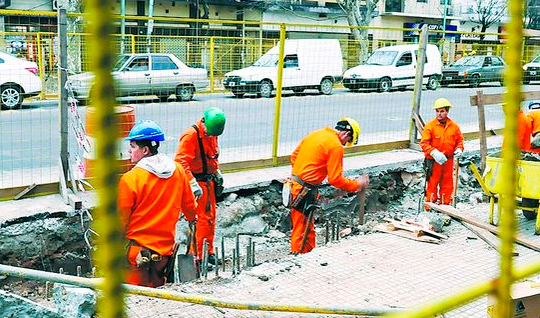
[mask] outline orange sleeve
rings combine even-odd
[[[191,222],[195,220],[195,211],[197,204],[193,193],[191,190],[189,182],[187,175],[181,166],[177,163],[177,167],[182,176],[181,175],[182,184],[180,185],[182,189],[181,190],[182,196],[181,209],[187,221]]]
[[[462,151],[464,150],[464,146],[463,141],[464,143],[464,138],[462,133],[460,130],[459,126],[456,123],[455,128],[456,126],[456,148],[454,149],[461,149]]]
[[[187,176],[188,181],[194,178],[193,174],[191,170],[190,163],[195,159],[196,153],[196,147],[198,147],[198,142],[196,133],[191,126],[185,133],[180,136],[178,148],[175,157],[175,161],[181,165]],[[193,133],[192,133],[188,130],[193,130]]]
[[[539,110],[536,110],[529,112],[527,116],[530,118],[531,122],[531,130],[533,135],[534,135],[539,132],[540,132],[540,112]]]
[[[351,192],[357,191],[359,188],[359,184],[354,180],[348,179],[343,176],[343,162],[344,148],[340,146],[338,147],[331,147],[328,152],[327,168],[328,178],[328,182],[333,186],[346,191]]]
[[[132,210],[136,201],[136,193],[129,185],[131,182],[128,181],[129,175],[125,174],[119,181],[118,190],[118,209],[122,224],[124,229],[126,229],[131,217]]]
[[[430,121],[424,128],[421,139],[420,144],[421,148],[424,153],[426,157],[431,158],[430,152],[434,149],[436,148],[432,146],[432,139],[433,131],[432,133],[433,126]]]

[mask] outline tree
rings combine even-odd
[[[486,31],[493,23],[500,22],[502,17],[506,15],[506,1],[502,0],[475,0],[472,9],[473,14],[471,18],[471,22],[477,23],[481,25],[480,36],[480,41],[484,40]]]
[[[535,29],[540,30],[540,0],[528,0],[524,3],[526,4],[524,9],[524,27],[528,29]]]
[[[354,37],[360,44],[360,51],[359,62],[362,63],[366,61],[368,56],[368,33],[366,28],[355,28],[359,26],[364,27],[369,25],[372,19],[374,11],[379,0],[336,0],[346,15],[350,27],[351,25],[351,31]]]

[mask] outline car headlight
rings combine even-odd
[[[527,66],[523,66],[523,70],[526,71],[527,71],[528,67]]]
[[[459,71],[458,74],[460,76],[467,76],[467,71]]]

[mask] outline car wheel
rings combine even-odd
[[[529,207],[531,208],[538,207],[538,200],[534,199],[522,198],[522,203],[520,204],[524,207]],[[523,214],[524,217],[528,220],[535,220],[536,218],[536,213],[532,211],[522,210]]]
[[[475,88],[479,86],[480,84],[480,79],[478,75],[473,75],[470,83],[470,86]]]
[[[438,80],[436,76],[433,75],[429,77],[427,85],[427,89],[432,90],[436,90],[438,86]]]
[[[333,89],[333,83],[331,79],[327,78],[326,78],[322,80],[319,87],[319,92],[325,95],[329,95],[332,93]]]
[[[260,82],[259,87],[259,93],[261,97],[266,98],[270,98],[272,93],[273,87],[272,82],[268,80],[264,80]]]
[[[191,86],[183,85],[185,86],[178,86],[176,90],[176,97],[178,101],[183,101],[181,102],[190,101],[193,97],[195,89]]]
[[[385,77],[386,78],[382,78],[379,82],[378,88],[379,92],[386,92],[390,91],[392,84],[390,79]]]
[[[160,102],[167,102],[169,97],[169,95],[159,95],[158,97]]]
[[[22,96],[20,87],[15,85],[5,85],[0,88],[0,103],[3,109],[13,109],[20,108],[23,100],[23,96]]]

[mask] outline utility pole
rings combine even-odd
[[[443,11],[442,31],[442,38],[440,50],[442,54],[443,58],[443,64],[444,62],[444,53],[446,38],[446,32],[445,34],[446,28],[446,24],[447,10],[448,0],[444,0]]]

